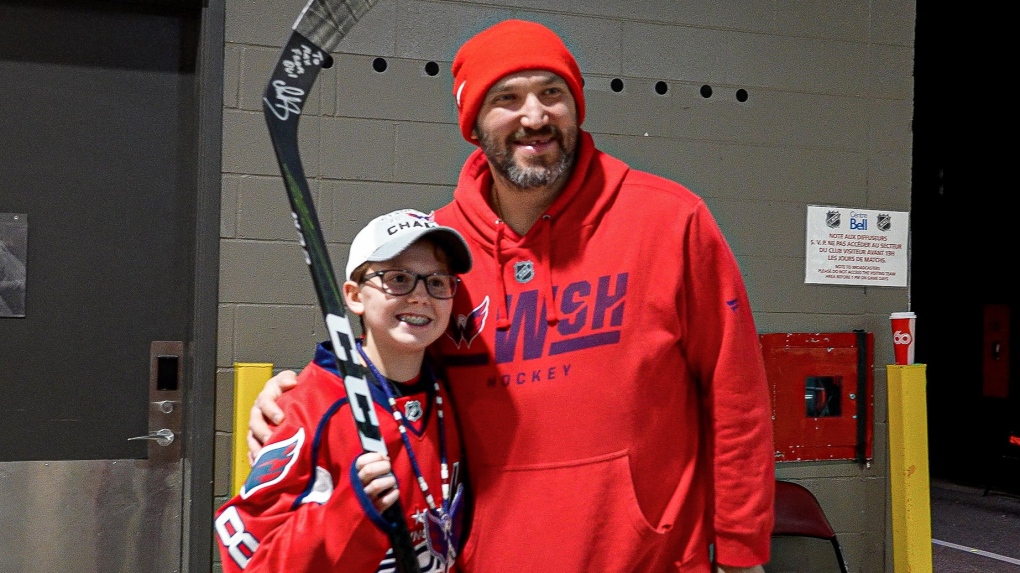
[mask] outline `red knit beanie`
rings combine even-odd
[[[471,138],[472,130],[486,94],[495,83],[507,75],[528,70],[543,70],[553,72],[564,79],[576,103],[578,126],[584,121],[585,113],[582,76],[577,63],[562,41],[552,30],[538,23],[519,20],[506,20],[479,33],[470,39],[460,48],[453,61],[452,70],[454,78],[453,93],[457,107],[459,124],[463,136],[468,142],[478,144],[477,140]]]

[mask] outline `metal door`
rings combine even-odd
[[[0,211],[28,215],[24,318],[0,318],[0,554],[0,572],[168,572],[181,570],[183,521],[182,420],[184,379],[189,355],[185,348],[193,314],[195,239],[195,15],[182,8],[106,2],[0,2],[0,70],[3,118],[0,134]]]
[[[1010,338],[1010,306],[1006,304],[985,304],[983,314],[983,341],[982,396],[989,398],[1009,398],[1009,385],[1010,367],[1009,360]]]

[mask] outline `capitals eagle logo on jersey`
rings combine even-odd
[[[305,435],[302,427],[293,437],[267,446],[261,450],[253,465],[252,469],[240,491],[241,497],[245,499],[258,490],[280,482],[286,475],[297,459],[297,455],[302,447]]]

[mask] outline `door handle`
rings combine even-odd
[[[159,411],[165,414],[169,414],[172,412],[177,401],[173,400],[162,400],[156,401],[151,403],[156,406]]]
[[[146,449],[148,460],[164,463],[176,463],[180,460],[183,446],[182,433],[182,415],[185,404],[183,400],[185,346],[183,341],[152,341],[150,346],[149,401],[147,408],[148,420],[147,424],[133,430],[132,433],[146,431],[149,435],[142,435],[130,439],[148,442]]]
[[[139,436],[128,438],[128,441],[137,440],[154,440],[159,446],[168,446],[174,441],[175,435],[173,431],[164,427],[163,429],[152,431],[147,435]]]

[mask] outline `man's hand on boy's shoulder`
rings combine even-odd
[[[250,411],[247,436],[249,464],[253,464],[255,458],[265,443],[269,440],[276,425],[283,421],[284,413],[276,402],[283,393],[294,388],[298,384],[297,375],[293,370],[284,370],[270,379],[256,398],[255,402]]]

